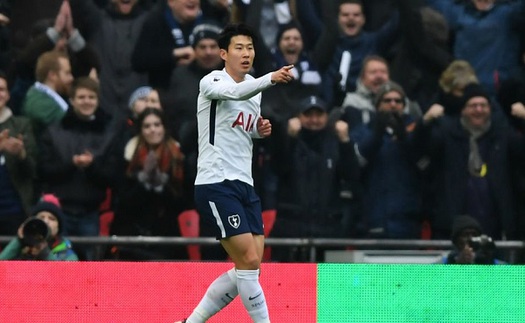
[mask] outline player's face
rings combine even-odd
[[[89,89],[85,88],[78,88],[74,94],[70,99],[70,101],[76,115],[83,119],[88,119],[95,114],[95,112],[98,106],[98,97],[97,93]]]
[[[151,114],[144,118],[141,129],[141,133],[144,139],[148,145],[153,146],[157,146],[161,143],[164,138],[165,133],[165,129],[160,118],[157,115]]]
[[[253,42],[250,37],[243,35],[239,35],[231,38],[231,40],[227,51],[221,49],[220,54],[225,63],[226,71],[238,82],[244,80],[245,75],[248,74],[252,67],[255,53]]]

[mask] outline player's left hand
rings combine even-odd
[[[270,136],[272,129],[272,127],[270,121],[267,119],[262,118],[264,117],[259,117],[258,121],[257,122],[257,126],[258,134],[262,137],[266,137]]]

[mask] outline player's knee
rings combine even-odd
[[[242,263],[241,264],[237,264],[237,269],[239,269],[254,270],[259,269],[260,263],[261,261],[256,253],[248,253],[244,255],[243,256],[241,261]],[[244,268],[238,268],[242,266]]]

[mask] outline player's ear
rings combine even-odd
[[[220,49],[220,56],[222,60],[226,61],[227,55],[227,50],[224,49]]]

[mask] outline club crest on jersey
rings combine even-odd
[[[237,229],[240,225],[241,220],[239,214],[229,215],[228,220],[229,224],[234,228]]]
[[[252,114],[248,114],[247,118],[243,112],[239,112],[239,113],[235,121],[233,122],[232,127],[233,128],[237,126],[238,126],[242,127],[245,131],[250,132],[252,131],[255,123],[256,119]]]

